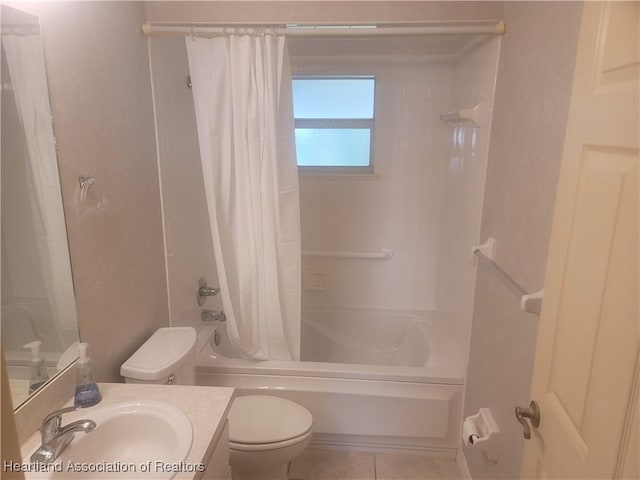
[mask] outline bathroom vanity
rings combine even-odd
[[[173,386],[159,385],[99,383],[103,401],[93,407],[80,409],[62,416],[62,423],[66,424],[81,419],[95,419],[98,427],[91,433],[77,433],[66,454],[62,452],[60,459],[63,468],[68,471],[68,462],[98,464],[105,460],[99,452],[88,463],[86,451],[90,449],[79,446],[83,436],[98,435],[123,435],[116,440],[123,448],[122,464],[135,465],[135,473],[119,471],[112,475],[101,473],[98,478],[164,478],[208,480],[230,479],[228,427],[227,417],[235,389],[224,387]],[[173,410],[192,426],[192,432],[175,435],[188,442],[191,437],[190,447],[183,460],[173,461],[169,464],[155,465],[161,458],[162,429],[155,430],[150,414],[145,416],[144,406],[163,406],[168,410]],[[21,445],[23,463],[29,462],[29,458],[41,444],[41,436],[38,430]],[[100,420],[109,411],[116,411],[115,415],[120,415],[120,424],[126,428],[114,429],[103,423],[105,427],[100,433]],[[25,474],[25,478],[57,478],[55,474],[30,472]],[[71,474],[73,478],[97,478],[95,472]],[[106,454],[110,466],[117,464],[117,455],[111,451]],[[136,438],[145,434],[149,440],[149,446],[143,444]],[[145,447],[158,454],[158,458],[147,458],[155,454],[145,455]],[[135,409],[143,411],[141,417],[136,419]],[[119,447],[108,440],[110,450]],[[170,420],[158,417],[165,425],[170,424]],[[149,465],[151,470],[144,472],[142,464]],[[118,414],[117,408],[129,407]],[[132,448],[128,448],[127,441],[132,442]],[[174,436],[170,433],[171,441],[175,441]],[[65,405],[72,405],[72,399]],[[138,404],[142,407],[130,407]]]

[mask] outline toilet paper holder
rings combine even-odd
[[[498,462],[500,430],[489,408],[480,408],[478,413],[465,418],[462,429],[463,441],[465,446],[476,447],[482,450],[487,459],[494,462]]]

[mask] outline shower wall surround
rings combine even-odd
[[[364,58],[336,58],[331,64],[329,60],[308,59],[304,62],[293,57],[293,73],[372,74],[376,76],[377,100],[372,162],[375,170],[372,176],[343,174],[326,176],[322,174],[302,174],[300,184],[303,251],[378,251],[385,247],[392,250],[393,258],[385,260],[303,257],[303,306],[414,310],[435,310],[436,279],[438,259],[438,242],[452,129],[438,119],[439,114],[451,108],[453,65],[417,59],[404,62],[394,61],[393,57],[381,57],[378,61]],[[325,277],[325,289],[314,289],[304,281],[307,274]]]
[[[310,207],[303,214],[303,236],[315,243],[309,220],[323,208],[310,202],[343,192],[348,200],[358,196],[350,212],[343,203],[335,211],[344,222],[357,210],[365,212],[365,218],[357,219],[361,228],[325,234],[334,236],[340,248],[358,249],[392,247],[396,244],[392,261],[357,261],[362,268],[337,267],[338,281],[331,286],[334,296],[329,303],[322,299],[332,295],[304,292],[305,305],[355,305],[379,308],[435,309],[437,264],[440,239],[436,225],[440,223],[453,129],[439,122],[437,115],[452,107],[451,91],[454,71],[451,62],[420,62],[416,65],[394,68],[377,61],[381,81],[390,94],[376,106],[388,115],[380,115],[376,131],[376,168],[382,176],[376,181],[317,181],[301,178],[301,208]],[[183,38],[149,37],[155,101],[165,227],[171,320],[172,324],[200,326],[199,311],[193,300],[194,281],[202,274],[214,285],[216,277],[202,184],[191,93],[186,86],[187,64]],[[146,2],[148,22],[337,22],[433,21],[440,20],[501,19],[501,2],[321,2],[227,2]],[[372,296],[366,291],[372,268],[382,270],[376,281],[378,294]],[[330,230],[342,228],[329,215],[324,221]],[[219,297],[207,301],[207,308],[220,308]],[[404,111],[403,126],[395,122]],[[303,250],[317,245],[303,242]],[[317,243],[318,249],[326,249],[328,245]],[[347,297],[339,291],[346,285]],[[357,236],[348,243],[348,235]]]
[[[326,290],[303,290],[304,307],[357,307],[412,310],[439,310],[443,308],[461,320],[461,348],[467,344],[473,270],[467,248],[477,240],[489,124],[479,128],[449,126],[438,120],[438,114],[485,100],[485,118],[490,118],[497,49],[496,40],[480,42],[460,59],[449,56],[412,58],[412,62],[399,62],[371,53],[369,59],[331,58],[292,56],[293,73],[367,73],[376,75],[378,91],[373,161],[374,175],[367,177],[302,175],[300,180],[302,219],[303,250],[368,251],[390,248],[394,256],[389,260],[360,260],[305,257],[302,264],[305,272],[326,274]],[[187,68],[184,38],[150,37],[150,47],[156,108],[172,324],[199,326],[199,311],[193,297],[193,281],[204,274],[213,286],[216,278],[204,195],[191,93],[186,85]],[[210,299],[208,308],[220,308],[219,298]],[[442,254],[452,263],[438,267]],[[455,133],[458,137],[457,151],[453,151]],[[441,280],[445,287],[436,287]]]
[[[184,37],[149,37],[149,46],[157,127],[158,157],[162,193],[168,290],[170,294],[169,306],[172,325],[200,327],[200,312],[202,308],[217,309],[221,308],[220,296],[208,297],[204,307],[198,307],[195,293],[198,280],[203,275],[211,286],[218,286],[217,277],[200,157],[194,106],[191,90],[187,87],[188,63]]]
[[[382,90],[377,107],[375,162],[379,180],[350,180],[348,176],[337,180],[301,178],[301,194],[303,250],[365,250],[389,247],[395,252],[392,261],[362,261],[304,259],[303,265],[312,270],[319,265],[332,267],[330,290],[321,296],[305,291],[303,300],[307,306],[349,306],[434,310],[438,238],[436,226],[440,221],[445,173],[447,168],[451,129],[437,119],[438,114],[451,107],[452,68],[448,64],[400,66],[377,63],[370,66],[360,64],[359,69],[378,74],[378,87]],[[158,128],[159,158],[162,184],[171,315],[173,325],[198,325],[199,310],[194,301],[192,283],[204,274],[213,286],[216,278],[203,186],[191,92],[186,85],[187,66],[184,39],[151,37],[150,46]],[[207,308],[220,308],[219,298],[208,300]]]
[[[453,336],[458,353],[455,357],[460,359],[462,371],[466,369],[473,302],[473,293],[475,278],[475,268],[471,261],[471,246],[481,243],[480,224],[488,158],[489,140],[492,129],[492,116],[496,75],[501,37],[481,40],[454,65],[451,110],[459,110],[480,105],[480,125],[476,127],[466,125],[446,126],[450,141],[444,180],[441,221],[438,227],[438,262],[436,292],[436,309],[440,317],[446,320],[453,330]]]

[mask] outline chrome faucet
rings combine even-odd
[[[201,321],[205,322],[213,321],[226,322],[226,317],[223,310],[213,310],[203,309],[201,313]]]
[[[73,422],[61,427],[61,418],[62,414],[77,410],[81,407],[71,406],[53,412],[44,418],[40,430],[41,430],[42,444],[30,458],[31,462],[49,464],[56,460],[73,439],[75,433],[80,432],[88,433],[94,430],[97,426],[94,421],[85,419]]]
[[[196,296],[198,305],[200,306],[204,305],[205,301],[206,301],[207,297],[216,295],[220,292],[220,288],[209,287],[207,284],[207,280],[203,277],[201,277],[198,282],[196,292]]]

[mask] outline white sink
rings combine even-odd
[[[116,403],[85,409],[63,416],[63,424],[79,419],[91,419],[98,425],[91,433],[76,433],[72,442],[62,453],[48,472],[32,472],[27,474],[25,478],[52,479],[100,479],[104,478],[115,479],[169,479],[176,475],[175,465],[185,460],[191,448],[193,436],[193,430],[190,420],[180,409],[166,403],[154,401],[141,401],[137,402]],[[30,449],[29,453],[23,461],[28,464],[30,456],[40,443],[36,441],[37,445]],[[99,467],[120,470],[115,472],[94,471]],[[150,466],[150,471],[145,470]]]

